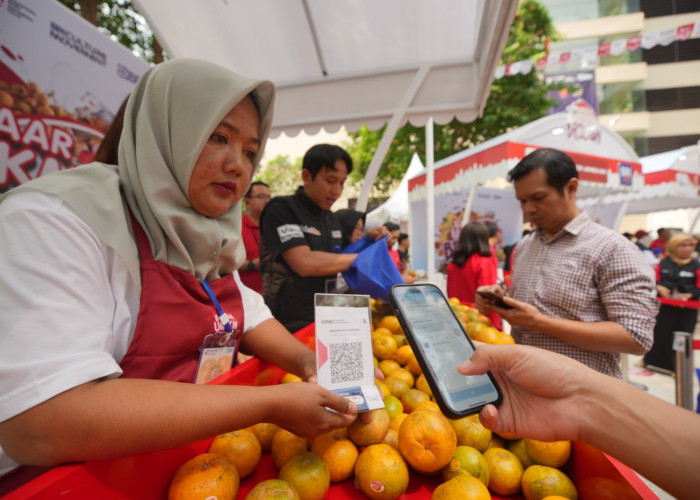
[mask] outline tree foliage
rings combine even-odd
[[[448,124],[434,127],[434,157],[436,161],[473,146],[544,116],[554,101],[547,98],[547,91],[559,87],[546,85],[538,71],[532,71],[528,74],[505,77],[494,81],[482,116],[470,123],[464,123],[454,120]],[[550,40],[557,39],[554,27],[546,8],[537,0],[521,0],[501,56],[501,64],[525,60],[536,60],[545,55]],[[409,124],[399,129],[380,168],[374,187],[378,191],[386,193],[405,174],[412,156],[416,152],[425,163],[425,130]],[[370,162],[384,132],[385,127],[377,131],[363,128],[357,132],[349,134],[351,139],[346,145],[356,164],[349,181],[355,185],[363,180]]]
[[[301,174],[303,158],[299,158],[293,161],[286,155],[279,155],[267,162],[265,166],[260,166],[254,177],[255,181],[262,181],[267,183],[273,196],[293,194],[298,186],[302,184]]]
[[[163,52],[143,16],[139,13],[130,0],[58,0],[64,5],[78,14],[97,27],[101,31],[129,49],[134,54],[147,61],[156,63],[163,60]]]

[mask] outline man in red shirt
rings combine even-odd
[[[665,254],[665,249],[668,242],[670,238],[670,233],[669,229],[665,228],[659,228],[657,232],[658,238],[652,241],[649,247],[657,256]]]
[[[259,225],[261,213],[271,197],[268,185],[263,182],[257,181],[252,183],[243,200],[246,208],[246,212],[242,218],[242,236],[246,253],[246,264],[239,271],[242,282],[250,288],[262,294],[262,285],[260,269],[260,251],[259,247],[260,241],[260,232]]]

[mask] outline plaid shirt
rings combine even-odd
[[[644,349],[649,350],[653,342],[653,330],[658,309],[654,273],[637,247],[622,236],[610,229],[593,222],[585,212],[572,220],[549,241],[545,240],[543,231],[538,229],[519,242],[514,252],[511,297],[537,307],[546,316],[584,322],[613,321],[622,326]],[[540,347],[569,356],[603,373],[620,378],[621,374],[619,353],[586,350],[540,332],[513,326],[513,336],[518,343]]]

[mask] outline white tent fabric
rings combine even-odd
[[[456,117],[467,123],[477,117],[483,108],[517,4],[517,0],[442,0],[438,3],[421,0],[257,0],[253,1],[135,0],[135,5],[148,21],[162,45],[172,57],[195,57],[210,60],[244,74],[272,80],[278,89],[272,137],[284,132],[292,137],[303,130],[312,135],[322,127],[331,132],[344,126],[352,132],[364,125],[374,129],[381,127],[400,111],[400,126],[407,121],[421,127],[431,115],[439,123],[445,123]]]
[[[398,223],[402,221],[408,221],[409,210],[408,191],[408,180],[423,173],[425,169],[418,155],[414,153],[408,168],[405,174],[393,194],[381,205],[374,210],[368,213],[366,217],[366,226],[369,228],[381,225],[385,222],[390,221]]]
[[[700,144],[641,158],[644,183],[639,189],[625,193],[610,194],[600,199],[582,200],[579,205],[590,212],[596,205],[607,214],[615,214],[615,217],[602,217],[600,222],[605,224],[604,218],[608,220],[607,225],[616,228],[622,216],[626,214],[639,214],[700,207]]]

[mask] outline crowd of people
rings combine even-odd
[[[366,231],[364,212],[333,209],[354,166],[349,153],[337,145],[317,144],[307,151],[302,162],[302,185],[292,194],[271,193],[268,185],[254,179],[271,126],[275,89],[270,82],[241,76],[210,62],[182,58],[155,65],[138,80],[97,163],[47,175],[14,189],[0,198],[0,327],[0,475],[21,464],[39,466],[125,456],[179,446],[260,422],[271,422],[302,436],[314,436],[349,424],[358,416],[354,403],[315,384],[315,353],[290,334],[314,322],[314,293],[337,291],[338,276],[350,268],[358,254],[342,252],[358,239],[386,240],[386,251],[406,282],[416,281],[410,272],[409,239],[392,220]],[[544,438],[587,440],[634,464],[640,445],[633,439],[612,441],[608,432],[596,433],[579,418],[588,400],[566,392],[580,377],[602,388],[590,393],[621,422],[632,421],[645,405],[658,406],[659,415],[682,422],[683,434],[665,436],[686,447],[689,429],[699,429],[700,423],[680,408],[659,405],[618,384],[621,353],[647,354],[651,363],[662,334],[658,324],[671,324],[656,299],[696,300],[700,295],[694,239],[661,231],[647,249],[663,258],[654,272],[641,250],[641,232],[634,243],[599,225],[577,209],[578,172],[570,156],[546,147],[529,154],[508,173],[525,218],[534,228],[509,252],[513,283],[507,288],[498,280],[498,226],[474,221],[464,226],[447,273],[448,294],[474,304],[495,323],[506,319],[519,346],[479,347],[473,359],[458,368],[465,375],[492,369],[505,394],[501,408],[485,407],[481,415],[487,427],[514,432],[548,429]],[[230,368],[239,352],[263,358],[306,381],[284,386],[244,387],[200,384]],[[672,481],[683,468],[669,458],[660,481],[679,492],[686,490]],[[697,467],[698,446],[696,438],[684,466]],[[478,295],[480,289],[498,294],[507,308]],[[606,406],[608,389],[615,392],[619,404]],[[537,420],[542,412],[555,417],[547,427]],[[678,446],[666,446],[668,457],[674,457]],[[689,317],[679,328],[695,328]],[[639,464],[652,478],[658,472]]]

